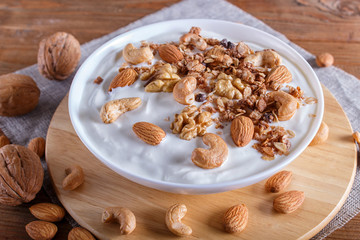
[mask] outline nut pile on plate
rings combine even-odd
[[[305,98],[303,91],[299,88],[286,85],[292,81],[292,74],[282,62],[281,56],[271,48],[255,52],[243,42],[233,43],[225,39],[221,40],[201,37],[200,33],[201,29],[197,27],[192,27],[189,32],[181,36],[178,42],[159,44],[142,42],[140,47],[136,48],[132,43],[127,44],[122,52],[123,57],[126,62],[120,67],[119,72],[109,85],[108,92],[118,87],[130,87],[138,78],[145,82],[143,90],[150,93],[161,92],[171,92],[175,102],[185,105],[183,110],[175,115],[170,125],[170,129],[182,139],[189,140],[201,135],[205,144],[209,145],[211,149],[194,149],[191,160],[198,166],[207,169],[218,167],[227,159],[228,151],[227,143],[218,135],[211,133],[207,133],[207,128],[214,124],[216,129],[223,129],[225,125],[231,123],[230,134],[236,147],[244,147],[253,139],[258,142],[252,146],[261,153],[264,160],[273,160],[276,155],[288,155],[291,145],[289,138],[295,137],[295,133],[280,126],[269,126],[272,121],[286,121],[291,119],[302,104],[311,104],[317,102],[315,98]],[[101,109],[100,115],[104,123],[110,123],[114,121],[122,114],[137,108],[141,103],[141,98],[124,98],[107,102]],[[164,131],[153,124],[144,122],[135,124],[133,130],[139,138],[152,145],[160,144],[165,135]],[[160,55],[161,61],[152,61],[156,53]],[[99,76],[94,82],[99,84],[103,81]]]

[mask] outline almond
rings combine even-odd
[[[248,222],[248,210],[245,204],[240,204],[242,205],[237,205],[233,206],[227,210],[227,211],[224,215],[223,220],[225,228],[226,231],[230,233],[240,232],[244,230]]]
[[[142,140],[147,143],[151,145],[158,145],[166,135],[166,133],[159,127],[158,126],[151,123],[145,122],[138,122],[133,125],[133,130],[136,135]]]
[[[45,139],[40,137],[39,137],[31,140],[28,145],[28,148],[37,154],[40,158],[44,156],[45,150]]]
[[[57,222],[62,220],[65,215],[65,210],[61,207],[55,204],[49,203],[39,203],[30,207],[29,209],[32,215],[33,215],[38,219],[50,222]]]
[[[0,148],[6,145],[10,144],[10,140],[8,138],[3,132],[0,128]]]
[[[280,65],[275,67],[274,67],[267,76],[266,78],[266,82],[276,82],[280,84],[292,82],[292,75],[288,69],[284,65]]]
[[[184,57],[183,55],[178,48],[174,45],[168,44],[164,44],[166,45],[161,45],[158,49],[159,54],[160,56],[165,62],[170,63],[175,63],[183,59]]]
[[[275,198],[273,202],[273,206],[275,210],[281,213],[291,213],[298,209],[301,206],[305,199],[304,192],[300,191],[289,191],[281,194],[277,197]]]
[[[68,235],[68,240],[95,240],[95,239],[91,233],[85,229],[80,227],[76,227],[71,230]]]
[[[243,116],[241,116],[234,119],[231,124],[231,128],[230,130],[231,136],[234,142],[238,147],[242,147],[247,145],[252,139],[254,132],[254,125],[251,119],[247,117]]]
[[[129,86],[133,84],[137,78],[138,74],[137,73],[134,69],[128,68],[124,69],[123,69],[120,73],[115,76],[110,85],[108,89],[109,92],[111,92],[113,88]]]
[[[283,190],[288,186],[291,181],[292,177],[292,172],[290,171],[285,171],[285,170],[277,173],[271,177],[266,181],[265,186],[266,191],[270,192],[275,193],[279,192]]]
[[[52,223],[43,221],[33,221],[26,225],[26,231],[31,238],[35,240],[45,240],[52,239],[55,235],[56,234],[58,229],[56,225]]]

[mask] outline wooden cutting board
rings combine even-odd
[[[324,88],[325,102],[325,112],[324,119],[330,129],[330,135],[326,144],[309,147],[293,162],[284,169],[293,171],[293,181],[286,190],[300,190],[305,192],[306,198],[304,204],[296,212],[289,214],[281,214],[274,211],[272,207],[272,201],[278,194],[264,192],[264,181],[244,188],[228,192],[208,195],[182,195],[163,192],[139,185],[122,177],[104,165],[91,154],[76,135],[69,118],[67,97],[62,101],[53,117],[47,134],[46,159],[56,194],[68,212],[80,225],[89,230],[100,239],[176,239],[167,229],[164,221],[166,209],[175,203],[185,203],[189,211],[184,219],[185,223],[192,227],[193,235],[188,239],[308,239],[321,230],[335,215],[343,204],[349,193],[354,179],[356,167],[356,147],[352,139],[352,130],[347,117],[338,103],[328,90]],[[101,216],[103,209],[110,206],[122,206],[131,209],[136,216],[137,226],[134,232],[127,236],[119,236],[119,224],[101,224]],[[245,230],[238,234],[229,234],[224,232],[221,221],[224,213],[230,206],[244,202],[249,210],[249,221]],[[79,164],[83,167],[85,174],[85,183],[74,191],[64,191],[61,187],[62,180],[65,176],[64,169],[74,163]]]

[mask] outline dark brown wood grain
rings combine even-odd
[[[178,2],[178,0],[104,0],[55,0],[34,0],[30,1],[10,0],[1,0],[0,5],[0,74],[9,73],[36,63],[39,40],[57,31],[64,31],[74,34],[81,44],[109,33],[151,13]],[[276,30],[284,34],[292,41],[314,54],[326,51],[334,55],[335,59],[335,65],[360,78],[360,2],[352,0],[258,0],[230,0],[230,2],[238,6],[266,23]],[[27,209],[34,203],[51,201],[43,189],[33,202],[15,207],[0,206],[0,239],[30,239],[25,232],[25,225],[35,219]],[[327,239],[360,239],[360,216],[357,216],[342,228],[330,235]],[[66,239],[71,226],[64,220],[57,224],[59,231],[54,239]]]

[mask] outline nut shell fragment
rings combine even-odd
[[[130,98],[124,98],[110,101],[103,105],[100,111],[100,116],[103,122],[107,124],[114,122],[117,119],[124,113],[135,109],[139,107],[141,103],[141,99],[137,97],[134,97]]]
[[[44,173],[39,156],[27,148],[17,145],[11,144],[0,148],[0,204],[15,206],[25,202],[25,203],[33,200],[42,187]]]
[[[68,33],[62,32],[58,32],[42,40],[39,45],[38,58],[38,68],[40,73],[44,76],[49,79],[64,80],[68,78],[75,69],[80,61],[81,53],[80,45],[77,39],[72,35]]]

